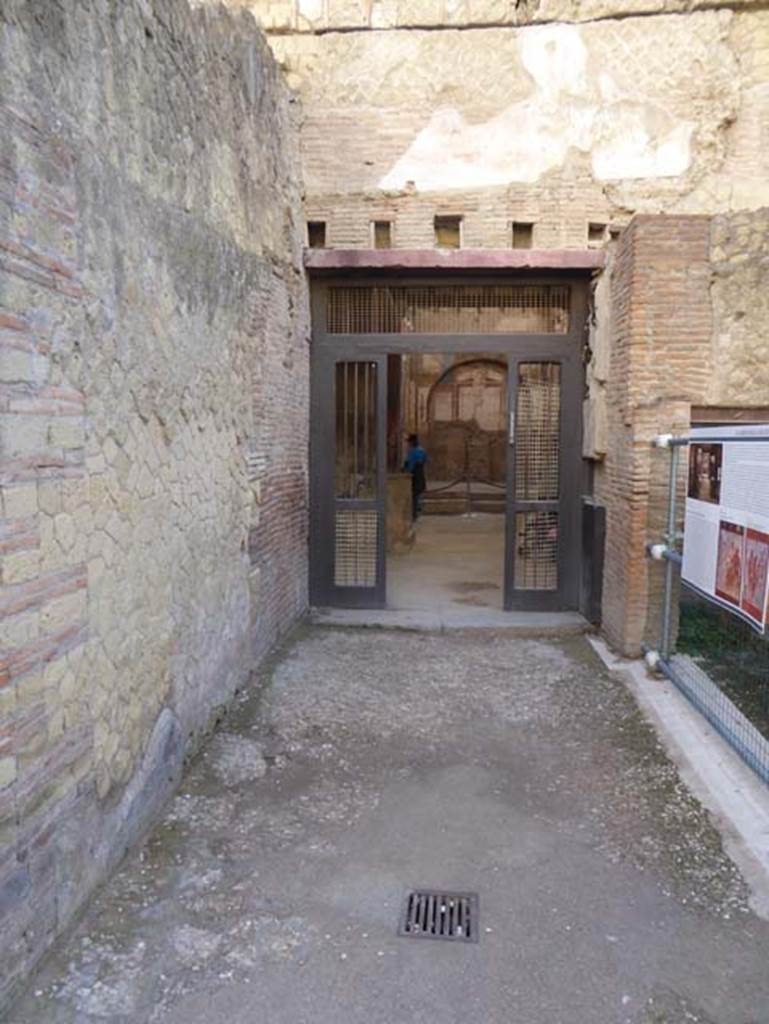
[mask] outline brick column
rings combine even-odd
[[[650,564],[645,555],[646,541],[659,538],[665,524],[668,462],[666,453],[652,450],[650,442],[657,433],[687,431],[691,405],[703,402],[711,372],[712,320],[709,293],[709,218],[698,216],[637,216],[621,236],[611,270],[611,356],[607,391],[609,435],[606,469],[607,540],[603,598],[603,627],[610,643],[626,654],[638,654],[643,639],[656,639],[660,614],[661,582],[660,565]]]

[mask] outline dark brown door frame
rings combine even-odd
[[[385,529],[386,445],[386,355],[416,353],[498,353],[509,361],[509,409],[514,410],[517,362],[556,361],[562,364],[561,453],[561,497],[559,501],[559,591],[514,591],[514,571],[514,459],[512,446],[508,446],[505,582],[505,610],[541,610],[578,609],[579,603],[580,562],[581,406],[584,385],[583,358],[588,302],[588,276],[585,272],[531,273],[505,271],[499,274],[470,274],[354,273],[319,277],[313,281],[311,301],[312,319],[310,434],[310,596],[312,605],[378,608],[386,605],[386,533]],[[456,335],[404,333],[346,335],[326,333],[326,292],[332,286],[438,285],[447,283],[478,285],[489,284],[570,285],[569,332],[564,334]],[[380,519],[377,583],[376,588],[340,588],[334,586],[334,429],[333,382],[336,362],[372,359],[378,366],[378,507]]]

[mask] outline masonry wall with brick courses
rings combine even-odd
[[[690,423],[690,405],[702,404],[715,370],[712,364],[712,319],[710,297],[710,219],[705,217],[637,217],[622,235],[611,263],[611,298],[610,365],[606,392],[608,408],[608,448],[604,468],[598,479],[598,496],[608,507],[602,625],[611,643],[627,654],[638,654],[642,641],[658,638],[662,575],[660,565],[646,560],[645,542],[660,539],[665,527],[668,465],[666,453],[652,450],[651,442],[658,433],[686,433]]]
[[[308,220],[326,220],[329,248],[369,248],[372,220],[392,220],[392,244],[398,248],[433,247],[435,215],[463,216],[463,247],[511,248],[513,221],[532,222],[534,248],[583,248],[589,243],[589,224],[625,226],[634,213],[716,214],[769,204],[769,155],[762,136],[769,112],[769,12],[761,2],[716,0],[690,5],[667,0],[526,3],[411,0],[227,0],[251,8],[268,28],[270,42],[302,104],[302,143]]]
[[[712,362],[714,369],[707,386],[707,404],[713,406],[748,406],[769,408],[769,207],[754,211],[743,211],[713,217],[710,236],[711,284],[710,293],[713,316],[713,339]]]
[[[6,0],[0,7],[0,555],[0,950],[0,1003],[67,923],[92,889],[142,830],[177,778],[183,755],[264,654],[305,609],[308,362],[308,311],[302,270],[300,197],[290,95],[252,17],[172,0],[151,6],[136,0]]]
[[[674,0],[245,0],[259,14],[263,24],[269,31],[313,33],[329,31],[369,30],[423,27],[436,28],[462,28],[468,26],[515,26],[538,25],[561,21],[577,23],[654,14],[688,13],[693,9],[714,9],[747,10],[761,7],[761,0]],[[226,0],[231,4],[241,4],[243,0]]]

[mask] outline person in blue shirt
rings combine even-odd
[[[426,479],[425,468],[428,458],[426,451],[420,444],[417,434],[411,434],[408,439],[409,447],[403,466],[404,471],[411,474],[412,482],[412,516],[415,521],[420,513],[421,494],[426,490]]]

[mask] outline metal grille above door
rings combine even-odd
[[[327,330],[329,334],[400,334],[404,333],[459,334],[566,334],[569,329],[570,288],[566,286],[536,285],[525,286],[495,285],[483,286],[459,285],[425,286],[386,286],[329,287],[327,294]]]

